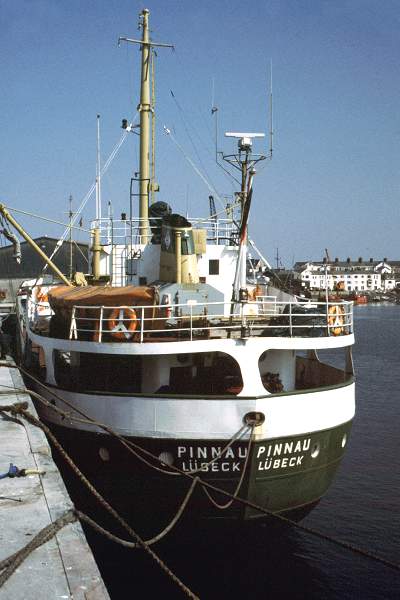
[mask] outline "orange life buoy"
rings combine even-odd
[[[48,302],[48,297],[46,291],[42,291],[44,290],[40,287],[38,287],[37,294],[37,301],[40,302]]]
[[[334,305],[329,308],[328,313],[328,323],[330,334],[335,336],[343,334],[344,316],[344,309],[338,305]]]
[[[40,313],[44,312],[48,310],[48,306],[43,305],[46,303],[47,305],[48,301],[47,288],[43,288],[39,286],[38,286],[36,290],[36,298],[37,312]]]
[[[121,341],[126,341],[132,338],[137,328],[138,322],[135,310],[131,308],[117,308],[113,309],[107,322],[108,324],[108,328],[112,337],[116,340]]]

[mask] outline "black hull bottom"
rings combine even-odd
[[[175,516],[192,483],[190,478],[183,476],[167,475],[152,468],[129,452],[117,439],[105,434],[92,433],[49,424],[56,437],[81,470],[95,487],[120,514],[142,535],[154,535]],[[246,471],[238,496],[266,509],[297,521],[302,519],[317,504],[332,482],[344,452],[351,426],[350,421],[333,429],[280,439],[253,442]],[[154,455],[172,458],[175,465],[186,470],[200,468],[199,476],[211,484],[232,493],[237,487],[245,460],[247,449],[246,441],[235,444],[228,456],[220,458],[210,465],[213,455],[225,443],[219,442],[126,438]],[[228,508],[220,510],[210,500],[198,483],[183,514],[182,523],[203,519],[224,520],[276,520],[275,518],[236,501]],[[114,524],[76,475],[55,450],[54,455],[76,506],[101,520],[102,524],[115,528]],[[216,503],[225,504],[230,498],[210,489],[210,494]],[[155,466],[160,464],[141,453],[142,457]]]

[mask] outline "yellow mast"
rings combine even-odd
[[[156,122],[155,105],[155,52],[156,51],[152,50],[151,59],[152,75],[151,96],[152,124],[152,131],[151,154],[151,177],[150,190],[151,196],[150,203],[153,204],[154,200],[154,195],[155,191],[158,191],[155,181],[155,126]]]
[[[139,167],[140,173],[139,189],[140,209],[139,213],[140,217],[140,237],[142,243],[147,243],[148,227],[148,214],[150,179],[149,139],[149,122],[151,109],[150,98],[150,59],[149,32],[148,22],[149,10],[145,8],[142,12],[142,42],[141,50],[142,54],[141,73],[141,88],[140,103],[138,107],[140,114],[140,163]]]
[[[151,49],[155,47],[166,47],[173,48],[171,44],[155,43],[150,41],[149,36],[149,9],[144,9],[140,15],[142,32],[142,40],[137,40],[124,37],[120,37],[118,42],[124,41],[140,45],[142,54],[141,65],[141,83],[140,102],[138,106],[138,110],[140,114],[140,151],[139,174],[139,205],[140,233],[141,243],[146,244],[149,240],[149,233],[148,212],[150,191],[153,187],[155,192],[158,186],[154,182],[154,170],[150,173],[150,114],[152,110],[150,91],[150,80],[151,76],[150,65],[150,57]]]

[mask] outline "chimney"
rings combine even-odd
[[[359,257],[358,259],[358,263],[362,263],[363,262],[362,257]]]

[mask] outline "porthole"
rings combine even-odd
[[[341,445],[343,449],[346,446],[347,442],[347,434],[344,434],[342,438]]]
[[[182,364],[183,364],[187,363],[189,359],[189,355],[187,354],[178,354],[177,357],[177,361]]]
[[[314,458],[318,457],[318,456],[320,452],[320,445],[319,443],[315,443],[312,448],[311,453],[311,457]]]
[[[109,450],[103,447],[100,447],[99,450],[99,455],[101,459],[105,462],[108,462],[110,459],[110,455]]]
[[[174,460],[174,459],[171,453],[169,452],[161,452],[158,457],[161,462],[166,466],[170,466],[173,464]]]

